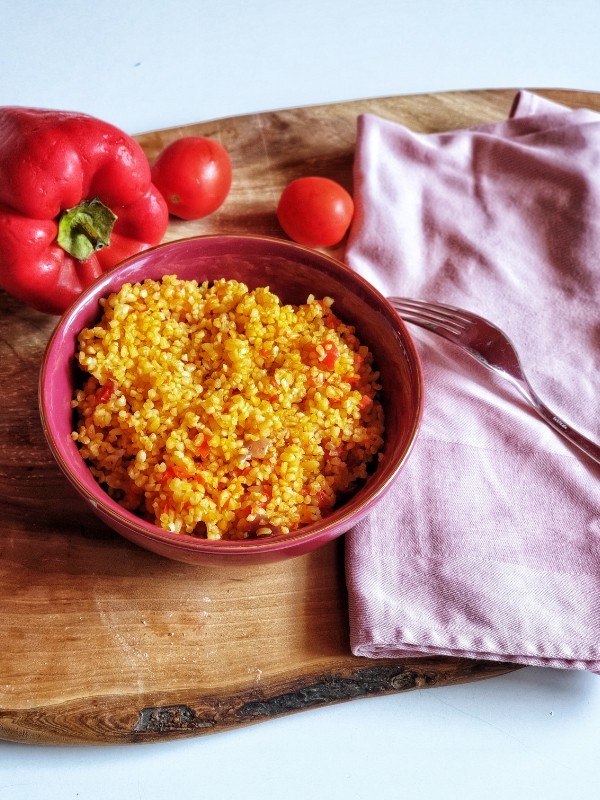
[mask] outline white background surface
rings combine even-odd
[[[132,133],[245,113],[367,97],[474,88],[538,87],[600,90],[600,4],[595,0],[400,0],[289,0],[161,0],[123,0],[100,3],[23,1],[3,4],[0,32],[0,105],[16,104],[78,110],[98,116]],[[591,796],[600,789],[600,677],[587,673],[525,668],[510,675],[474,684],[361,700],[302,713],[239,730],[177,742],[105,748],[49,748],[0,742],[0,800],[107,800],[150,800],[177,797],[229,800],[263,798],[438,798],[557,798]]]

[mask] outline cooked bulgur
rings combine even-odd
[[[173,276],[126,285],[103,301],[102,321],[78,334],[78,360],[87,377],[72,401],[78,419],[73,436],[97,481],[122,505],[167,530],[216,539],[238,539],[289,532],[323,518],[366,477],[382,446],[383,412],[378,397],[378,379],[369,350],[357,340],[354,328],[341,322],[332,312],[332,299],[309,297],[303,306],[284,305],[267,287],[250,290],[245,284],[230,279],[200,284]]]

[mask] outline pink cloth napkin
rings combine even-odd
[[[391,491],[376,510],[346,536],[346,564],[352,650],[357,656],[388,657],[441,654],[537,665],[600,671],[600,467],[570,446],[528,407],[512,387],[436,335],[411,326],[422,361],[427,392],[422,425],[413,453]],[[600,441],[600,115],[587,110],[570,110],[527,92],[518,93],[507,121],[434,135],[417,134],[398,124],[368,114],[359,118],[355,171],[356,214],[346,252],[347,263],[387,295],[400,294],[467,307],[499,324],[516,343],[530,381],[548,405],[594,440]]]

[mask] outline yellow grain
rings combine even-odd
[[[329,514],[336,499],[356,490],[382,449],[384,422],[376,371],[369,350],[356,339],[355,329],[332,316],[332,299],[309,296],[303,306],[284,305],[266,286],[251,291],[241,282],[224,280],[200,284],[170,275],[160,280],[127,285],[103,301],[103,318],[78,336],[78,359],[86,380],[72,400],[78,419],[73,436],[97,481],[120,503],[167,530],[189,535],[234,539],[287,533]],[[340,354],[334,366],[324,367],[325,345],[334,344]]]

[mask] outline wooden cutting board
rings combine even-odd
[[[164,560],[129,544],[98,522],[66,483],[45,444],[37,412],[37,377],[43,349],[57,319],[37,314],[0,292],[0,503],[2,526],[0,542],[0,739],[43,743],[121,743],[153,741],[216,732],[343,700],[489,678],[517,668],[513,665],[452,658],[377,660],[355,657],[350,653],[343,562],[343,540],[282,564],[251,568],[195,568]],[[461,92],[385,98],[251,115],[149,133],[138,137],[151,159],[170,140],[190,134],[216,137],[231,151],[235,177],[228,202],[213,216],[197,222],[172,222],[165,240],[213,232],[250,232],[282,236],[274,214],[278,198],[287,181],[304,174],[326,174],[350,188],[357,114],[369,112],[399,121],[418,131],[433,132],[502,119],[508,114],[514,90]],[[600,94],[544,90],[541,94],[572,106],[600,107]]]

